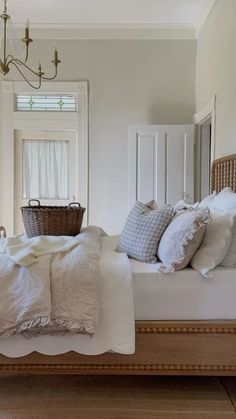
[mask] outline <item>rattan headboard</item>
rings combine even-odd
[[[211,187],[212,191],[220,192],[223,188],[227,187],[231,187],[234,192],[236,192],[236,154],[231,154],[233,155],[226,156],[215,160],[212,166],[211,183]]]

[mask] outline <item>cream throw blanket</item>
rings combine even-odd
[[[35,262],[41,256],[49,254],[62,252],[63,253],[67,252],[74,247],[78,245],[81,241],[81,236],[79,235],[74,237],[68,236],[36,236],[28,239],[26,236],[19,236],[7,238],[2,241],[1,246],[1,254],[5,251],[10,258],[17,264],[21,266],[28,266]]]
[[[5,249],[7,253],[0,255],[0,287],[1,291],[0,318],[0,337],[7,337],[16,333],[23,332],[31,334],[48,333],[58,333],[67,331],[93,333],[98,322],[100,311],[100,271],[99,262],[101,251],[101,238],[104,230],[94,227],[90,227],[74,238],[66,238],[42,237],[30,239],[22,238],[14,238],[6,240]]]

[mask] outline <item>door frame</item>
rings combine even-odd
[[[211,143],[210,158],[211,166],[215,159],[215,155],[216,143],[215,139],[216,127],[216,94],[211,99],[201,110],[194,114],[193,119],[195,127],[195,138],[201,141],[202,135],[202,130],[206,121],[211,120]],[[195,200],[199,200],[200,192],[200,186],[201,180],[199,176],[201,163],[200,160],[200,156],[195,152],[196,159],[195,162],[194,178],[195,178],[194,186],[195,192]],[[211,184],[211,178],[210,181]],[[196,151],[196,146],[195,149]]]
[[[215,141],[216,119],[216,95],[214,95],[210,101],[206,104],[206,106],[196,113],[194,114],[193,119],[194,124],[196,128],[196,135],[201,135],[200,132],[202,125],[209,119],[211,119],[211,165],[215,159]]]
[[[36,93],[34,89],[24,82],[2,81],[2,149],[3,157],[2,172],[3,176],[2,197],[2,223],[5,227],[8,235],[14,234],[14,208],[15,196],[14,173],[14,161],[15,157],[14,148],[14,130],[42,130],[42,123],[45,130],[54,130],[56,124],[57,130],[74,131],[76,135],[76,150],[78,158],[78,166],[76,174],[77,183],[76,188],[77,193],[76,197],[87,210],[84,220],[86,225],[88,222],[88,125],[88,81],[72,82],[49,82],[44,84],[40,91],[41,94],[68,94],[72,93],[77,95],[77,112],[69,112],[15,111],[15,94],[31,94]]]

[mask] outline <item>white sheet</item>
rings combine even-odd
[[[131,268],[133,277],[135,320],[231,320],[236,320],[236,268],[224,268],[218,267],[212,271],[212,278],[206,278],[191,268],[169,274],[156,272],[161,263],[151,264],[145,263],[130,259]],[[111,243],[114,249],[118,240],[119,236],[112,236]]]
[[[133,275],[134,293],[135,319],[138,320],[216,320],[221,319],[229,320],[236,319],[236,269],[216,268],[213,272],[213,278],[204,278],[202,275],[190,268],[170,274],[158,273],[156,272],[158,264],[147,264],[132,260],[130,260]]]
[[[99,324],[93,336],[79,334],[68,336],[40,336],[27,339],[19,335],[0,340],[0,353],[10,357],[18,357],[26,355],[34,351],[44,354],[53,355],[65,353],[72,350],[83,354],[92,355],[100,354],[108,351],[112,351],[124,354],[133,354],[135,347],[134,313],[132,279],[129,260],[125,254],[120,254],[113,252],[109,237],[104,236],[100,262],[101,284],[101,311]]]

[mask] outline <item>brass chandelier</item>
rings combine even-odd
[[[49,77],[45,76],[45,74],[42,70],[40,62],[36,71],[31,68],[26,64],[28,60],[29,46],[33,41],[30,37],[29,30],[29,24],[26,25],[24,38],[22,40],[25,45],[25,55],[23,60],[16,58],[12,55],[7,53],[7,42],[8,38],[7,34],[8,28],[8,24],[11,24],[9,27],[13,35],[12,23],[10,15],[8,15],[7,10],[7,0],[4,0],[4,8],[3,12],[0,16],[2,20],[3,25],[2,32],[2,42],[3,56],[0,60],[0,72],[4,75],[10,72],[10,67],[13,66],[17,69],[23,78],[32,88],[37,89],[41,87],[42,80],[54,80],[57,76],[58,64],[61,62],[58,57],[58,52],[56,47],[54,53],[54,59],[51,61],[54,65],[55,70],[53,76]],[[37,83],[35,84],[29,81],[26,76],[24,70],[37,77]],[[10,40],[13,41],[11,38],[10,36]]]

